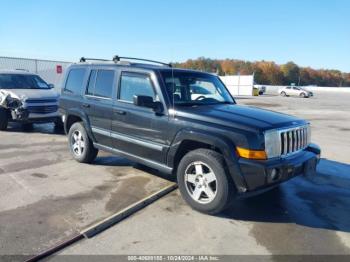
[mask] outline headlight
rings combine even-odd
[[[277,130],[269,130],[265,132],[265,151],[267,155],[268,158],[280,157],[280,147],[281,149],[280,142],[280,132]]]

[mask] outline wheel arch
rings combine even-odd
[[[176,173],[178,164],[185,155],[190,151],[201,148],[205,148],[213,150],[223,155],[227,170],[232,178],[237,190],[241,188],[246,188],[246,184],[244,179],[241,174],[238,162],[238,156],[237,156],[234,143],[228,139],[224,137],[219,136],[216,134],[205,133],[198,131],[184,130],[179,132],[174,140],[173,144],[170,148],[168,153],[167,162],[168,166],[172,167],[174,173]]]

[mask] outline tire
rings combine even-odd
[[[301,98],[305,98],[306,97],[305,93],[301,93],[300,96]]]
[[[72,125],[69,131],[68,136],[68,144],[71,154],[75,160],[81,163],[91,163],[95,160],[98,153],[98,149],[94,148],[93,144],[86,131],[82,123],[81,122],[77,122]]]
[[[235,191],[234,184],[225,169],[225,163],[222,155],[214,151],[206,149],[197,149],[185,155],[180,162],[177,171],[177,179],[180,192],[185,201],[194,209],[200,212],[212,215],[218,214],[226,209],[233,199]]]
[[[287,95],[284,91],[280,93],[281,96],[286,97]]]
[[[0,108],[0,131],[5,131],[7,129],[8,123],[8,118],[7,111],[5,110],[6,109]]]

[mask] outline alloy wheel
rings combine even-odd
[[[72,141],[71,143],[72,149],[75,155],[80,156],[83,154],[85,147],[85,141],[83,136],[81,132],[77,130],[73,133],[72,137]]]
[[[189,194],[192,198],[194,200],[199,203],[204,204],[208,204],[214,200],[217,193],[217,179],[215,174],[211,168],[206,164],[202,162],[198,161],[190,164],[186,169],[184,179],[185,177],[185,183],[186,189]]]

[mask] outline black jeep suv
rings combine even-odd
[[[179,188],[184,199],[195,209],[213,215],[225,209],[233,198],[240,196],[247,196],[265,191],[297,175],[314,173],[320,156],[320,147],[310,143],[310,125],[306,121],[292,116],[251,107],[237,105],[234,99],[219,78],[212,74],[189,70],[177,69],[165,64],[133,63],[134,59],[116,57],[111,61],[92,61],[82,58],[80,63],[71,65],[67,71],[60,101],[60,110],[68,137],[71,154],[78,162],[91,163],[96,157],[99,149],[117,154],[166,173],[176,175]]]

